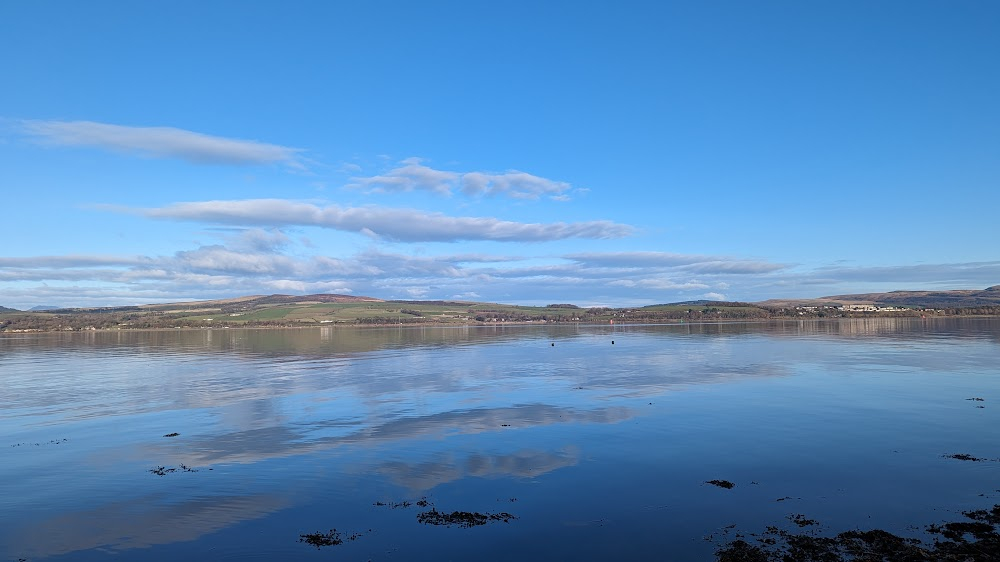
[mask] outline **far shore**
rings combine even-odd
[[[426,322],[417,321],[376,323],[329,322],[302,322],[282,324],[252,325],[219,325],[133,328],[129,327],[99,328],[61,328],[47,329],[35,328],[6,330],[0,329],[0,336],[20,334],[151,332],[196,332],[218,330],[297,330],[323,328],[362,328],[366,329],[439,327],[444,328],[482,328],[510,326],[514,327],[547,325],[559,326],[614,327],[624,326],[693,325],[748,324],[765,324],[773,322],[818,322],[827,323],[848,321],[894,319],[930,320],[967,318],[1000,318],[998,314],[954,314],[925,316],[880,314],[876,315],[841,317],[807,317],[783,316],[767,318],[738,319],[720,318],[704,318],[693,321],[678,319],[639,322],[623,320],[612,322],[554,321],[451,322],[430,321]]]

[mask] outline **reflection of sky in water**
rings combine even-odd
[[[144,559],[167,559],[208,552],[247,559],[323,556],[294,542],[299,533],[336,528],[348,531],[376,528],[377,534],[341,547],[345,557],[383,559],[395,547],[402,559],[515,557],[542,558],[640,556],[647,549],[669,548],[683,558],[711,557],[712,545],[699,538],[733,522],[755,531],[796,511],[848,529],[874,518],[893,529],[938,520],[941,509],[977,508],[995,485],[1000,463],[964,463],[940,457],[955,452],[1000,457],[995,427],[1000,427],[1000,323],[989,319],[941,321],[881,319],[871,321],[649,326],[260,330],[47,334],[0,338],[0,545],[0,557],[95,559],[140,548]],[[509,525],[459,532],[416,526],[414,510],[375,510],[373,501],[398,501],[427,495],[441,508],[512,511],[522,518]],[[154,476],[149,468],[183,464],[199,470]],[[738,487],[724,492],[702,484],[710,478],[730,478]],[[986,397],[983,410],[965,398]]]

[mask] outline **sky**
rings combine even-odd
[[[1000,3],[989,1],[730,1],[680,2],[259,1],[81,2],[39,0],[0,2],[0,293],[1,306],[112,306],[271,294],[337,293],[386,299],[467,300],[537,305],[632,306],[702,299],[752,301],[883,291],[985,288],[1000,282]]]

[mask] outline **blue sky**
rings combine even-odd
[[[0,3],[0,191],[0,305],[15,307],[120,305],[261,294],[334,292],[390,299],[458,299],[532,304],[637,305],[696,299],[756,300],[903,289],[982,288],[1000,283],[1000,71],[1000,4],[993,2],[334,2],[35,2]]]

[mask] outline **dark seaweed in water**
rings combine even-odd
[[[949,458],[966,461],[983,461],[987,459],[978,458],[968,454],[951,454],[949,455],[944,455],[945,458]]]
[[[372,505],[380,507],[387,506],[392,509],[403,508],[407,508],[411,506],[411,502],[405,500],[401,502],[389,502],[377,501]]]
[[[298,542],[302,542],[314,546],[318,549],[327,546],[334,546],[342,544],[345,540],[354,541],[363,535],[359,533],[353,533],[349,535],[343,535],[335,529],[330,529],[327,533],[319,532],[300,535]]]
[[[470,528],[476,526],[484,525],[492,521],[497,521],[508,522],[517,518],[513,515],[505,512],[491,513],[487,513],[454,511],[450,513],[440,512],[433,508],[431,510],[419,513],[417,517],[418,522],[423,524],[434,525],[456,526]]]
[[[811,519],[807,518],[804,514],[796,514],[789,517],[789,520],[796,524],[797,526],[802,527],[810,526],[814,525],[818,525],[818,521]]]
[[[962,513],[969,520],[926,526],[926,532],[943,537],[928,545],[918,539],[901,537],[879,529],[866,531],[854,530],[841,533],[833,537],[820,537],[807,534],[793,534],[772,526],[756,539],[756,545],[741,539],[732,542],[716,551],[716,561],[721,562],[871,562],[879,561],[906,562],[1000,562],[1000,505],[995,505],[992,509],[971,511]]]
[[[732,489],[735,485],[733,483],[727,480],[720,480],[716,479],[714,480],[710,480],[705,482],[722,488],[728,489]]]
[[[388,507],[392,509],[407,508],[415,504],[420,507],[426,507],[431,505],[426,497],[422,497],[414,502],[404,500],[399,502],[387,501],[377,501],[372,505],[379,507]]]
[[[164,476],[167,474],[176,472],[180,471],[185,472],[198,472],[198,470],[194,468],[182,464],[177,467],[170,467],[158,466],[148,471],[159,476]]]
[[[37,443],[32,443],[24,442],[10,445],[11,447],[32,446],[40,446],[48,444],[53,444],[57,445],[63,443],[68,442],[68,439],[63,439],[51,440],[45,443],[35,442]]]

